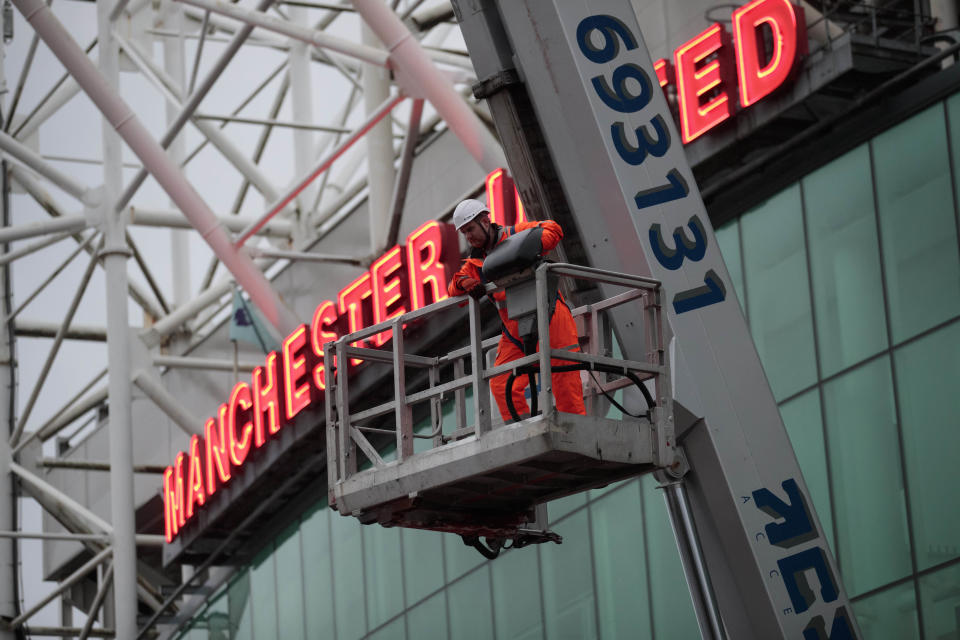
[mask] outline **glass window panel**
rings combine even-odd
[[[443,538],[445,534],[436,532],[408,529],[403,529],[402,534],[402,542],[404,558],[404,582],[406,590],[407,606],[412,606],[425,597],[443,586],[444,582],[443,567]]]
[[[873,143],[877,194],[892,335],[895,342],[899,342],[960,313],[960,258],[958,252],[956,223],[942,104],[938,104],[876,137]]]
[[[833,533],[833,527],[827,471],[827,465],[821,416],[820,396],[818,390],[813,390],[782,405],[779,409],[805,481],[822,527],[832,549],[836,549]]]
[[[586,494],[589,501],[595,500],[609,493],[617,490],[632,482],[636,482],[635,478],[612,483],[603,487],[589,490]],[[609,418],[618,419],[622,419],[622,413],[613,406],[607,416]],[[619,395],[621,391],[617,391],[615,396],[618,402],[624,403]],[[611,416],[610,414],[616,412],[616,417]],[[645,405],[642,411],[646,411]],[[642,398],[640,401],[643,402]],[[639,396],[639,391],[637,395]]]
[[[826,377],[879,352],[887,346],[887,334],[880,269],[880,261],[868,147],[864,144],[807,176],[803,182],[812,282],[822,376]]]
[[[945,101],[948,121],[949,137],[949,146],[951,151],[954,188],[954,194],[960,194],[960,93],[956,93]]]
[[[334,636],[333,592],[331,576],[330,516],[331,512],[324,502],[303,515],[301,527],[301,533],[304,573],[304,588],[306,637],[310,639],[317,638],[330,638]],[[337,519],[341,516],[334,514]]]
[[[599,608],[601,638],[613,639],[646,635],[642,632],[651,628],[644,545],[643,525],[638,482],[633,482],[591,503],[590,508],[593,531],[593,556],[596,573],[597,597]]]
[[[548,503],[548,520],[553,523],[562,518],[576,509],[585,505],[587,498],[586,493],[582,492],[552,501]]]
[[[279,636],[287,640],[305,639],[304,618],[304,595],[302,571],[303,559],[301,552],[299,521],[278,537],[275,555],[277,577],[276,586],[276,597],[278,616]]]
[[[368,636],[369,640],[405,640],[406,636],[404,625],[405,625],[405,619],[401,616],[374,632]]]
[[[735,219],[716,229],[715,234],[718,246],[720,250],[742,309],[744,305],[744,289],[739,232],[739,219]]]
[[[912,569],[906,528],[905,503],[900,464],[889,360],[885,356],[823,385],[834,499],[836,504],[837,554],[845,585],[850,595],[854,596],[907,575]]]
[[[333,576],[336,628],[338,640],[351,640],[361,637],[366,631],[366,607],[363,584],[363,559],[360,526],[356,519],[333,514],[330,520],[330,528],[333,547]]]
[[[202,618],[205,622],[208,633],[203,636],[205,640],[227,640],[232,637],[233,630],[230,625],[228,599],[225,595],[225,592],[220,592],[222,593],[205,608]]]
[[[910,581],[853,603],[853,607],[863,638],[873,640],[901,640],[919,638],[914,582]]]
[[[404,609],[403,592],[403,581],[401,571],[401,555],[400,530],[396,528],[385,528],[378,525],[361,527],[364,546],[364,564],[366,575],[367,608],[370,628],[376,628]]]
[[[409,637],[419,640],[448,640],[450,636],[447,629],[446,592],[442,591],[408,611],[407,616],[407,628]]]
[[[250,571],[242,571],[240,576],[231,582],[228,591],[229,619],[230,628],[235,631],[232,636],[235,640],[250,640],[252,631],[251,626],[250,581]]]
[[[901,414],[918,568],[922,570],[957,557],[960,553],[960,481],[960,468],[957,464],[957,454],[960,450],[960,431],[957,427],[960,414],[960,396],[957,392],[957,383],[960,378],[960,323],[956,323],[898,350],[895,355]]]
[[[259,640],[277,637],[277,613],[275,559],[273,545],[271,544],[259,553],[254,559],[251,571],[251,592],[253,631],[253,640]]]
[[[925,576],[920,579],[920,589],[922,605],[923,625],[926,639],[947,639],[960,638],[960,563],[954,565]]]
[[[542,567],[545,615],[548,637],[552,640],[583,640],[597,637],[593,572],[590,545],[590,536],[586,510],[581,510],[555,526],[555,531],[563,537],[563,545],[548,544],[539,546]]]
[[[538,556],[534,547],[507,552],[491,564],[496,632],[498,640],[517,640],[543,637],[543,617],[542,613]]]
[[[465,573],[475,568],[486,560],[476,549],[464,544],[459,536],[452,535],[442,535],[444,551],[447,582],[451,582]]]
[[[655,585],[650,594],[652,605],[653,629],[652,637],[658,640],[684,640],[701,637],[679,554],[662,493],[652,475],[641,477],[643,520],[645,528],[646,556],[651,585]]]
[[[450,625],[450,639],[455,640],[486,640],[493,637],[492,619],[493,615],[491,606],[489,566],[485,565],[450,586],[448,590]]]
[[[772,390],[777,400],[786,397],[815,382],[816,378],[812,322],[809,299],[807,263],[803,235],[799,185],[793,185],[741,217],[745,271],[744,276],[749,307],[748,312],[751,331]]]

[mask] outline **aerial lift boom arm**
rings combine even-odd
[[[576,2],[562,0],[452,0],[479,79],[475,92],[488,100],[511,170],[528,212],[535,218],[550,217],[577,229],[581,244],[567,250],[593,267],[655,278],[663,283],[669,321],[674,337],[674,399],[683,454],[675,466],[690,471],[679,480],[661,473],[661,482],[682,482],[682,490],[672,492],[671,512],[689,577],[701,574],[699,585],[691,585],[704,637],[837,639],[861,637],[855,619],[740,308],[672,118],[660,88],[634,12],[628,0]],[[641,328],[635,325],[638,314],[623,313],[612,318],[625,358],[639,358]],[[711,590],[715,597],[717,615],[710,621]],[[694,555],[702,548],[702,572]]]

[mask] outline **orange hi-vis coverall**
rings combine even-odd
[[[552,389],[558,410],[568,413],[585,414],[580,375],[578,371],[552,373]],[[503,290],[492,295],[501,319],[502,329],[495,365],[500,365],[520,358],[524,355],[521,341],[518,336],[518,322],[508,318]],[[558,296],[550,322],[550,348],[579,351],[577,331],[570,311],[562,297]],[[495,235],[494,247],[511,235],[524,230],[538,227],[542,228],[542,255],[546,254],[558,244],[563,234],[561,227],[554,221],[522,222],[508,228],[491,223],[491,229]],[[448,292],[452,297],[469,293],[462,285],[463,281],[470,279],[483,282],[482,266],[488,252],[482,249],[474,249],[448,285]],[[506,390],[509,374],[505,373],[490,379],[490,387],[504,421],[511,421],[506,399]],[[512,389],[513,406],[519,415],[530,413],[524,392],[529,383],[528,376],[522,375],[515,378]],[[570,365],[569,361],[551,359],[552,366]]]

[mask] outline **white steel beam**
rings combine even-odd
[[[71,587],[113,553],[112,547],[106,547],[87,562],[80,567],[64,580],[60,582],[58,586],[46,596],[40,599],[40,601],[9,623],[10,627],[15,628],[25,622],[56,597]]]
[[[141,332],[140,337],[149,348],[159,345],[163,338],[175,330],[188,320],[194,317],[204,309],[215,302],[222,296],[231,291],[232,283],[225,280],[204,290],[191,301],[179,307],[172,312]]]
[[[89,390],[106,375],[107,371],[105,367],[95,376],[79,391],[69,400],[44,424],[20,443],[14,453],[19,453],[29,441],[38,436],[42,440],[47,440],[80,416],[104,401],[107,396],[107,387],[102,387],[86,398],[82,399]]]
[[[16,87],[14,91],[12,100],[9,106],[4,105],[4,122],[2,123],[4,132],[9,131],[14,117],[16,113],[25,83],[27,77],[31,69],[39,41],[38,35],[33,34],[25,59],[20,71]]]
[[[110,543],[110,534],[88,534],[41,532],[32,532],[17,530],[0,530],[0,538],[21,539],[58,540],[65,541]],[[136,541],[138,546],[162,546],[165,542],[163,535],[137,534]]]
[[[72,458],[59,458],[41,457],[38,462],[41,467],[48,468],[54,468],[75,470],[96,471],[110,471],[110,466],[109,462],[76,459]],[[134,473],[151,474],[155,474],[162,475],[165,471],[166,467],[162,465],[134,464],[133,469]]]
[[[341,127],[292,121],[283,121],[271,119],[254,118],[224,115],[204,114],[198,114],[194,115],[194,120],[210,120],[214,121],[266,126],[270,127],[289,128],[307,131],[315,131],[333,133],[349,133],[350,129],[346,127]]]
[[[18,162],[32,169],[84,204],[89,205],[97,204],[93,201],[91,190],[86,186],[77,181],[72,177],[46,162],[40,155],[5,132],[0,132],[0,149]]]
[[[58,218],[71,217],[64,215],[60,206],[44,188],[34,180],[30,173],[17,166],[10,166],[11,176],[31,195],[38,204],[52,216]],[[129,282],[129,295],[146,313],[155,318],[165,316],[164,312],[136,282]],[[82,241],[78,235],[74,234],[78,242]]]
[[[64,80],[57,84],[52,92],[48,94],[17,128],[13,135],[21,140],[25,140],[35,133],[40,126],[56,113],[68,102],[79,93],[80,88],[76,81],[67,75]]]
[[[10,438],[10,446],[16,446],[25,427],[40,392],[67,331],[92,275],[96,262],[96,256],[92,256],[83,275],[53,342],[29,397],[25,404],[13,433]]]
[[[278,192],[264,172],[239,149],[222,130],[210,122],[193,117],[192,122],[197,128],[246,179],[258,189],[266,200],[276,199]],[[167,106],[182,110],[183,106],[182,101],[177,94],[178,88],[175,82],[133,43],[119,36],[114,32],[115,36],[123,49],[145,76],[163,95],[167,101]],[[174,147],[182,144],[183,136],[177,136],[168,147],[171,159],[179,165],[183,162],[184,154],[174,155]]]
[[[6,227],[0,228],[0,243],[4,243],[39,236],[63,232],[76,233],[85,229],[90,225],[86,217],[73,215],[36,222],[32,222],[12,227]]]
[[[350,256],[314,253],[298,251],[293,251],[266,249],[250,247],[245,250],[253,257],[258,258],[267,258],[284,259],[309,262],[321,262],[347,264],[357,266],[362,266],[364,262],[362,259]]]
[[[114,590],[115,629],[119,637],[129,637],[137,631],[137,563],[134,537],[136,533],[133,462],[131,356],[128,306],[125,293],[128,286],[127,262],[131,254],[128,244],[125,223],[114,204],[122,186],[122,131],[131,125],[132,134],[125,137],[134,139],[141,148],[131,144],[148,169],[173,163],[139,124],[133,113],[116,92],[119,86],[119,45],[114,35],[108,0],[97,2],[97,20],[99,44],[99,70],[85,57],[68,65],[63,57],[71,50],[72,39],[46,7],[31,21],[36,30],[102,112],[101,133],[104,165],[103,242],[102,257],[106,279],[106,296],[109,416],[108,421],[110,472],[110,510],[113,532]],[[154,170],[154,175],[172,197],[173,182],[166,186]],[[147,159],[148,151],[158,151],[156,159]]]
[[[77,640],[86,640],[89,636],[100,609],[108,593],[113,582],[113,563],[111,562],[102,576],[101,583],[90,607],[87,613],[87,618],[81,630]]]
[[[71,520],[89,531],[109,534],[113,533],[113,526],[49,483],[30,472],[16,462],[10,462],[10,471],[18,477],[25,488],[32,495],[54,516],[65,515],[71,516]],[[49,504],[52,508],[47,508]]]
[[[354,5],[365,21],[378,36],[390,52],[391,66],[397,74],[397,81],[411,96],[427,98],[470,154],[487,173],[505,165],[505,159],[501,148],[493,136],[454,88],[450,82],[435,66],[420,44],[395,13],[380,0],[354,0]]]
[[[395,180],[392,126],[390,118],[384,118],[370,129],[365,137],[368,183],[368,204],[370,251],[371,255],[377,255],[386,249],[386,239],[388,234],[391,194]],[[367,114],[374,113],[380,103],[389,98],[390,92],[390,78],[384,71],[375,65],[364,64],[362,68],[361,80],[363,91],[363,103]],[[361,37],[363,42],[370,45],[381,44],[377,36],[366,23],[361,23]]]
[[[72,74],[97,106],[187,217],[215,253],[236,278],[269,323],[285,334],[293,330],[297,323],[295,316],[287,309],[264,276],[247,256],[237,251],[212,212],[175,164],[166,156],[161,146],[153,139],[132,110],[109,85],[42,0],[16,0],[14,4],[34,27],[59,60]]]
[[[10,346],[12,342],[9,333],[12,329],[7,318],[7,300],[5,295],[0,301],[0,415],[7,426],[0,435],[0,528],[9,529],[15,526],[15,486],[9,466],[12,459],[11,447],[8,438],[12,426],[10,418],[13,408],[11,404],[13,395],[8,391],[14,388],[14,363]],[[5,619],[11,619],[17,612],[16,591],[18,568],[14,562],[16,555],[16,547],[14,541],[3,541],[0,545],[0,615]],[[7,267],[0,267],[0,291],[5,291],[10,271]],[[0,629],[0,640],[12,640],[15,636],[12,632]],[[0,198],[7,198],[7,194],[0,192]]]
[[[17,250],[6,253],[0,254],[0,266],[2,266],[54,244],[71,236],[74,232],[63,232],[43,239]]]
[[[183,407],[180,402],[146,371],[138,370],[133,377],[133,381],[153,402],[159,408],[189,436],[196,434],[202,436],[204,421]]]
[[[35,288],[33,292],[24,299],[17,308],[12,311],[9,316],[8,321],[14,318],[40,294],[74,259],[77,255],[87,247],[97,234],[97,232],[93,232],[64,259],[51,273],[48,277]]]
[[[272,203],[265,214],[253,225],[244,230],[237,239],[235,246],[239,247],[264,224],[280,211],[304,188],[331,165],[334,161],[348,149],[373,126],[387,115],[405,96],[397,95],[388,99],[360,127],[325,157],[301,179],[297,180],[294,186],[276,202]]]
[[[165,148],[170,144],[193,114],[200,103],[245,41],[253,29],[252,25],[246,25],[239,29],[208,72],[203,81],[189,97],[174,123],[170,125],[160,142],[160,147]],[[145,166],[135,177],[124,191],[117,203],[116,209],[120,210],[126,207],[147,176],[148,170]],[[258,9],[264,10],[272,4],[273,0],[258,0]]]
[[[43,626],[29,625],[23,628],[29,638],[46,637],[51,637],[72,638],[77,636],[82,630],[75,627],[63,627]],[[115,638],[117,633],[112,629],[94,629],[89,632],[88,637],[105,638]]]
[[[189,300],[191,288],[190,267],[189,234],[172,228],[168,233],[171,245],[170,268],[173,290],[173,306],[179,306]],[[164,39],[162,43],[165,74],[173,83],[178,99],[176,104],[166,103],[166,117],[168,126],[175,122],[177,113],[181,108],[182,98],[187,95],[185,61],[185,40],[181,37]],[[184,33],[185,19],[183,13],[183,6],[176,3],[168,2],[161,6],[161,14],[164,19],[164,23],[172,27],[180,34]],[[167,149],[172,161],[181,167],[185,158],[186,142],[184,135],[178,135]],[[123,4],[124,0],[118,0],[111,17],[118,15],[117,6]]]
[[[384,248],[393,246],[397,243],[402,215],[408,189],[414,153],[419,136],[419,131],[424,103],[423,99],[415,99],[412,104],[406,135],[401,155],[400,165],[393,188],[389,213],[389,225]]]
[[[384,50],[363,45],[316,30],[264,14],[262,11],[252,11],[217,0],[176,0],[196,7],[239,20],[245,23],[263,28],[318,47],[332,50],[363,61],[381,66],[387,66],[388,53]]]
[[[15,329],[17,337],[55,338],[61,328],[61,324],[30,318],[18,320]],[[79,340],[104,342],[106,338],[106,327],[102,325],[78,324],[71,324],[64,333],[63,338],[71,340]]]
[[[134,226],[182,228],[188,229],[192,228],[189,221],[178,211],[170,210],[147,209],[140,207],[132,207],[128,208],[129,216],[129,224]],[[259,229],[258,234],[270,237],[291,239],[293,231],[291,222],[284,220],[273,219]],[[240,232],[256,222],[246,217],[218,215],[217,220],[227,230],[236,233]]]
[[[241,371],[250,372],[255,368],[264,364],[261,362],[236,362],[229,360],[183,356],[157,355],[153,357],[153,364],[159,367],[164,366],[174,368],[179,368],[208,370],[233,371],[236,369]]]
[[[268,112],[270,119],[275,119],[279,113],[289,89],[290,83],[289,70],[283,75],[279,86],[276,90]],[[268,124],[260,132],[252,158],[253,162],[259,164],[265,150],[268,141],[273,131],[273,126]],[[236,215],[240,210],[250,186],[250,181],[245,179],[237,191],[230,212]],[[209,286],[217,263],[215,257],[212,265],[206,273],[203,283],[202,288]],[[277,73],[286,66],[287,60],[276,69]],[[238,233],[250,223],[245,223],[241,229],[230,229]],[[237,114],[243,105],[232,112]]]
[[[288,53],[290,97],[292,117],[294,122],[308,124],[313,122],[313,113],[310,48],[305,42],[294,40]],[[296,175],[301,175],[308,170],[313,160],[314,132],[307,129],[293,136],[294,166]],[[306,238],[309,215],[308,208],[317,190],[316,185],[311,182],[298,193],[296,200],[299,213],[297,231],[297,239]],[[308,13],[303,7],[290,7],[290,21],[295,24],[306,22]]]

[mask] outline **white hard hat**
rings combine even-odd
[[[459,203],[455,209],[453,215],[453,223],[458,232],[464,226],[479,215],[483,213],[488,213],[489,209],[485,204],[475,199],[466,199]]]

